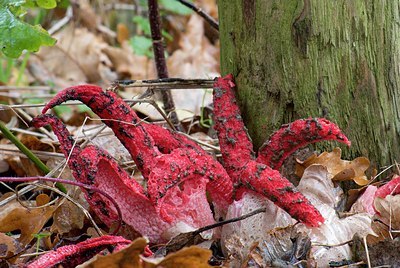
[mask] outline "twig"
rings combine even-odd
[[[185,0],[175,0],[181,3],[183,5],[193,10],[215,29],[218,31],[219,31],[219,23],[212,17],[206,13],[200,8],[189,2]]]
[[[368,268],[371,268],[371,263],[369,253],[368,246],[366,238],[366,236],[364,236],[363,238],[364,248],[365,246],[365,251],[367,259],[367,262]]]
[[[353,241],[354,240],[347,240],[349,241],[345,241],[337,244],[322,244],[316,243],[314,244],[313,242],[312,246],[321,247],[331,248],[334,247],[338,247],[346,245]]]
[[[157,0],[148,0],[149,18],[150,25],[151,31],[151,35],[153,42],[153,48],[156,67],[158,78],[168,78],[168,72],[165,57],[165,51],[164,49],[161,31],[161,20],[159,15],[159,11],[158,7]],[[161,91],[161,92],[164,109],[170,117],[175,129],[182,132],[184,131],[183,127],[180,122],[176,113],[175,109],[175,105],[173,100],[172,95],[170,90]]]
[[[266,212],[266,208],[264,207],[255,210],[249,213],[242,216],[230,219],[223,221],[218,222],[214,224],[210,225],[200,228],[193,232],[194,236],[196,234],[199,234],[203,232],[220,226],[231,223],[235,222],[240,221],[253,216],[257,214]]]
[[[55,24],[48,30],[48,33],[51,35],[55,34],[57,32],[71,20],[73,16],[73,10],[71,6],[70,6],[67,8],[66,15]]]
[[[151,87],[154,89],[160,90],[181,89],[189,89],[202,88],[200,89],[209,88],[213,88],[214,79],[193,79],[171,78],[161,78],[163,79],[143,80],[118,80],[114,81],[114,86],[127,87]]]
[[[0,86],[0,91],[7,91],[30,90],[37,90],[50,91],[52,88],[49,86]]]

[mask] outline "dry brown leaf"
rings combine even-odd
[[[0,259],[6,258],[10,257],[19,252],[23,249],[22,248],[19,242],[15,239],[14,238],[3,233],[0,233]]]
[[[391,226],[392,230],[399,230],[400,228],[400,195],[387,195],[384,199],[377,197],[374,200],[374,206],[376,210],[379,214],[379,219],[386,224]]]
[[[368,250],[365,249],[365,245],[363,239],[359,237],[355,237],[353,240],[353,245],[352,250],[356,255],[355,261],[362,261],[366,264],[368,263],[370,267],[399,267],[400,261],[400,240],[396,239],[389,239],[373,245],[368,245]]]
[[[100,80],[99,67],[103,62],[101,49],[109,45],[103,41],[103,40],[87,30],[86,28],[75,28],[72,26],[68,26],[54,36],[58,39],[56,46],[50,47],[42,47],[38,54],[45,68],[53,73],[58,79],[55,81],[59,87],[64,87],[86,82],[96,82]]]
[[[39,194],[36,198],[36,206],[43,206],[47,204],[52,199],[46,194]]]
[[[53,218],[53,223],[50,229],[51,232],[56,232],[60,234],[67,233],[74,229],[82,229],[84,225],[85,216],[81,209],[76,206],[72,202],[65,200],[57,209],[54,213]]]
[[[44,208],[27,208],[23,207],[20,203],[14,200],[1,207],[0,214],[0,232],[9,232],[17,230],[20,230],[21,234],[19,241],[23,246],[27,245],[34,237],[31,235],[38,233],[42,229],[44,225],[51,217],[56,207],[55,205],[43,207]],[[26,202],[26,205],[36,205],[35,202]]]
[[[77,1],[73,1],[77,4],[74,5],[74,15],[75,15],[77,19],[79,19],[81,23],[91,31],[95,31],[100,20],[99,16],[98,16],[93,8],[93,7],[88,0],[79,0]]]
[[[168,255],[158,264],[153,267],[164,268],[194,267],[201,268],[207,268],[212,267],[207,263],[213,253],[210,250],[201,248],[196,246],[190,246],[192,247],[184,248],[179,251]]]
[[[341,157],[341,148],[336,148],[331,152],[324,152],[318,156],[314,154],[310,157],[304,161],[297,161],[299,165],[296,165],[296,175],[300,177],[303,175],[305,169],[311,165],[315,164],[319,164],[327,167],[333,181],[339,181],[352,180],[357,184],[362,186],[368,184],[369,180],[365,174],[365,171],[370,167],[370,162],[367,158],[363,157],[358,157],[352,161],[342,160]]]
[[[45,151],[54,152],[55,150],[55,148],[51,142],[44,142],[37,138],[37,137],[30,135],[24,135],[20,136],[20,141],[27,147],[32,150]]]
[[[127,26],[123,23],[118,23],[117,28],[117,40],[119,44],[121,44],[126,41],[129,40],[129,30]]]
[[[204,34],[204,27],[202,18],[195,14],[190,17],[188,24],[186,26],[187,31],[181,36],[179,44],[180,48],[173,52],[173,53],[167,60],[168,70],[171,77],[192,78],[213,78],[219,75],[220,70],[219,65],[219,47],[210,43]],[[204,90],[192,90],[190,94],[183,90],[175,90],[172,92],[175,103],[176,109],[189,111],[195,114],[200,114],[200,106],[209,104],[212,98],[211,94],[206,94],[205,100],[203,104]]]
[[[81,268],[116,268],[120,267],[131,268],[184,268],[188,267],[205,268],[212,267],[207,263],[212,254],[210,250],[194,246],[186,248],[174,253],[172,253],[161,259],[145,258],[139,255],[144,252],[147,242],[145,238],[138,238],[129,245],[129,246],[117,252],[104,256],[98,255],[91,260],[79,266]]]
[[[152,78],[156,77],[154,64],[153,60],[148,58],[145,56],[135,55],[131,47],[127,42],[123,42],[120,48],[109,46],[105,46],[102,50],[103,54],[110,60],[109,64],[117,73],[119,79],[145,79]],[[138,91],[137,92],[142,92],[142,90]]]
[[[27,147],[32,150],[45,151],[55,152],[55,149],[51,142],[43,142],[36,137],[31,135],[21,135],[20,137],[20,141]],[[43,175],[43,172],[29,159],[25,157],[20,157],[20,161],[22,165],[21,165],[24,171],[24,176],[39,176]]]
[[[98,255],[93,258],[89,261],[77,267],[86,268],[117,268],[121,267],[128,268],[135,268],[144,267],[141,260],[140,255],[144,250],[147,244],[147,240],[143,238],[139,238],[134,241],[127,247],[121,250],[111,254],[104,256]]]

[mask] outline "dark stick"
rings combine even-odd
[[[162,37],[161,30],[161,21],[158,7],[157,0],[148,0],[149,18],[152,39],[153,41],[153,47],[156,67],[158,78],[168,78],[168,72],[165,58],[165,54]],[[179,120],[175,110],[175,105],[173,100],[172,95],[170,90],[161,91],[164,108],[167,114],[170,114],[171,120],[175,127],[179,131],[184,131],[184,130]]]
[[[235,222],[243,220],[258,214],[266,212],[266,208],[264,206],[263,208],[259,208],[249,213],[236,218],[234,218],[218,222],[214,224],[202,227],[194,231],[193,232],[194,235],[196,235],[208,230],[218,227],[219,227],[226,224]]]
[[[189,2],[185,0],[175,0],[177,1],[196,12],[199,15],[215,29],[218,31],[219,31],[219,23],[212,17],[206,13],[200,8]]]

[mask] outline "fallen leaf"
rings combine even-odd
[[[210,250],[201,248],[196,246],[190,246],[192,247],[184,248],[177,252],[167,255],[163,260],[153,267],[158,268],[171,268],[186,267],[207,268],[212,267],[207,263],[213,253]],[[150,268],[152,266],[146,266]]]
[[[43,227],[46,222],[50,219],[56,207],[55,205],[43,207],[44,208],[28,208],[24,207],[18,202],[14,200],[1,207],[0,214],[0,232],[9,232],[17,230],[20,230],[21,234],[18,240],[23,246],[27,245],[33,238],[33,234],[39,233]],[[35,202],[23,202],[28,206],[36,205]]]
[[[389,239],[378,243],[374,245],[368,245],[368,251],[366,251],[364,244],[363,239],[359,237],[354,237],[352,250],[355,254],[355,261],[362,261],[366,264],[368,263],[372,267],[399,267],[400,259],[400,255],[398,254],[400,251],[400,240],[396,239]]]
[[[53,223],[50,229],[51,232],[56,232],[62,234],[67,233],[75,229],[82,229],[84,225],[85,216],[82,210],[74,204],[68,200],[64,200],[64,202],[58,207],[54,213],[53,218]]]
[[[15,239],[14,238],[3,233],[0,233],[0,259],[8,258],[14,255],[22,250],[21,244]]]
[[[129,40],[129,30],[127,26],[123,23],[118,23],[117,26],[117,40],[119,44],[121,44],[126,41]]]
[[[130,245],[123,249],[113,253],[105,256],[97,255],[93,258],[87,262],[83,264],[77,267],[84,268],[117,268],[121,267],[128,268],[133,268],[144,267],[140,258],[140,254],[143,253],[147,243],[146,239],[142,238],[138,238],[133,241]]]
[[[390,226],[392,230],[399,230],[400,228],[400,195],[388,195],[384,198],[381,198],[377,197],[374,201],[374,205],[376,210],[379,214],[379,219],[383,222]]]
[[[302,224],[297,225],[299,230],[308,234],[311,239],[313,245],[311,252],[310,260],[314,260],[316,267],[324,267],[328,265],[330,261],[336,261],[344,259],[351,259],[351,253],[349,245],[344,243],[350,241],[356,233],[362,237],[374,233],[371,227],[371,216],[366,213],[360,213],[344,218],[339,218],[334,208],[343,192],[339,187],[335,188],[330,178],[330,173],[325,166],[315,164],[310,166],[305,170],[302,178],[298,186],[298,190],[304,194],[321,213],[325,219],[324,224],[317,228],[308,228]]]
[[[366,176],[365,171],[370,167],[370,162],[367,158],[363,157],[359,157],[351,161],[343,160],[341,158],[341,148],[336,148],[331,152],[324,152],[318,156],[315,154],[310,157],[304,161],[297,161],[299,165],[296,165],[296,175],[300,177],[302,176],[305,169],[306,168],[313,164],[321,164],[327,168],[333,181],[339,181],[352,180],[359,185],[363,186],[369,183],[369,181]]]

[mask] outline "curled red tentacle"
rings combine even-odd
[[[251,141],[249,137],[240,115],[240,111],[236,103],[233,89],[235,85],[232,80],[232,74],[222,78],[218,78],[214,85],[214,118],[224,162],[224,166],[234,181],[250,190],[257,192],[271,200],[278,206],[285,210],[294,218],[310,226],[317,226],[323,223],[324,219],[315,207],[285,178],[277,171],[272,170],[271,168],[255,161]],[[244,193],[241,188],[239,193]]]
[[[268,141],[259,149],[257,162],[263,163],[274,169],[279,169],[288,156],[289,156],[298,149],[303,147],[309,144],[327,140],[335,140],[350,146],[350,142],[347,138],[335,124],[324,118],[309,118],[307,119],[300,119],[284,126],[280,129],[272,134]]]
[[[44,113],[51,108],[69,100],[78,100],[90,107],[94,113],[104,120],[105,124],[110,127],[121,142],[127,149],[145,178],[147,178],[151,168],[151,164],[156,156],[161,154],[155,146],[153,138],[149,135],[139,117],[131,110],[129,106],[118,97],[114,92],[110,91],[104,92],[100,87],[93,85],[80,85],[65,89],[57,94],[45,107],[42,112]]]
[[[96,238],[92,238],[74,245],[63,246],[40,257],[26,266],[28,268],[58,267],[71,268],[83,263],[91,258],[106,248],[115,247],[121,248],[129,245],[131,241],[118,236],[103,236]]]
[[[263,164],[252,161],[248,163],[247,167],[241,174],[241,182],[243,186],[266,197],[284,210],[294,218],[309,226],[316,227],[323,223],[324,219],[317,209],[316,209],[304,195],[297,190],[295,186],[291,183],[278,172]]]
[[[246,167],[248,161],[254,160],[255,156],[252,143],[242,119],[240,111],[237,105],[234,93],[232,89],[234,86],[232,75],[227,75],[226,77],[218,79],[214,86],[213,98],[214,102],[214,112],[215,128],[218,133],[218,137],[225,168],[230,176],[233,178],[237,177],[241,170]]]
[[[32,119],[30,123],[31,126],[38,128],[48,125],[51,125],[54,132],[58,139],[60,143],[60,148],[66,159],[69,159],[68,166],[74,171],[80,167],[77,163],[78,157],[81,153],[81,149],[77,143],[74,147],[74,141],[73,137],[66,128],[64,124],[56,116],[45,114],[47,115],[40,115]]]

